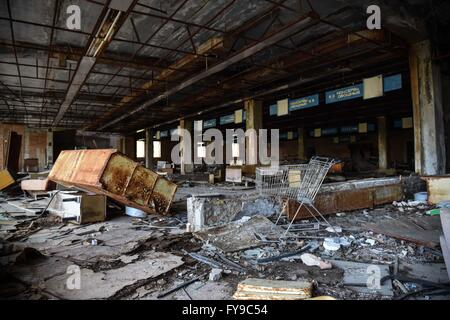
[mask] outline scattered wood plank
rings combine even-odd
[[[431,248],[436,248],[439,244],[439,237],[442,231],[442,230],[439,226],[431,227],[434,224],[426,220],[440,219],[436,217],[422,217],[423,221],[419,222],[416,218],[414,222],[407,218],[404,218],[396,220],[383,221],[376,223],[370,223],[363,225],[364,228],[371,231],[398,239],[418,244],[419,245]]]
[[[302,300],[312,298],[312,291],[313,287],[312,282],[303,280],[304,281],[280,281],[260,279],[247,279],[239,284],[236,292],[234,295],[234,299],[239,300]]]

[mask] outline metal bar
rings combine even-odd
[[[293,22],[268,36],[263,40],[256,43],[231,56],[230,58],[187,80],[183,83],[167,91],[163,94],[147,102],[130,112],[106,124],[99,129],[102,130],[109,126],[122,120],[160,101],[173,94],[178,92],[187,87],[193,84],[225,69],[231,65],[240,61],[282,40],[292,33],[292,29],[298,28],[313,20],[312,16],[308,14]]]

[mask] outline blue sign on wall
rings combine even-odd
[[[235,121],[235,115],[233,112],[233,114],[221,117],[220,120],[220,125],[224,125],[234,123]]]
[[[169,136],[169,131],[165,130],[167,131],[161,131],[160,133],[160,137],[161,139],[166,138]]]
[[[397,90],[402,89],[402,74],[399,74],[395,75],[384,78],[384,92],[388,92]]]
[[[290,100],[289,103],[289,110],[292,111],[304,109],[314,107],[319,105],[319,94],[314,94],[316,95],[313,95],[297,99]]]
[[[330,91],[326,92],[326,103],[329,104],[358,98],[363,97],[364,93],[364,85],[362,84],[352,86],[348,87]]]
[[[354,133],[358,133],[359,132],[359,128],[358,125],[353,125],[355,126],[349,126],[341,127],[340,131],[341,131],[342,134]]]
[[[176,129],[172,129],[171,128],[170,133],[171,136],[178,135],[178,128],[174,128]]]
[[[277,114],[278,107],[277,104],[273,104],[275,105],[271,105],[270,108],[270,116],[276,116]]]
[[[204,129],[212,128],[216,127],[217,123],[217,120],[215,119],[209,119],[211,120],[206,120],[203,125]]]
[[[338,129],[336,128],[322,128],[322,132],[321,130],[322,136],[332,136],[338,134]]]

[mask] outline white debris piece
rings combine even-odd
[[[329,251],[336,251],[340,250],[341,246],[340,243],[335,242],[333,238],[328,238],[324,240],[323,246],[324,248]]]
[[[209,275],[209,280],[214,282],[219,281],[222,277],[223,270],[221,269],[214,269],[216,268],[212,269]]]
[[[332,269],[332,264],[328,262],[323,260],[319,257],[316,256],[312,254],[306,253],[301,256],[301,259],[304,264],[308,266],[316,266],[320,268],[322,270],[327,270]]]
[[[326,230],[327,232],[332,233],[342,233],[342,231],[343,231],[341,227],[335,226],[331,227],[328,227]]]
[[[351,241],[347,238],[345,237],[341,237],[339,238],[325,238],[324,241],[323,245],[326,250],[331,251],[338,251],[341,247],[341,246],[345,247],[349,247],[351,245]]]

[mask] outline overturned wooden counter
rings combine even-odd
[[[156,173],[142,166],[114,149],[104,149],[100,150],[74,150],[61,152],[48,178],[66,187],[76,187],[91,192],[105,195],[125,205],[139,209],[151,214],[155,213],[165,215],[169,214],[173,198],[177,190],[177,185],[160,176]]]

